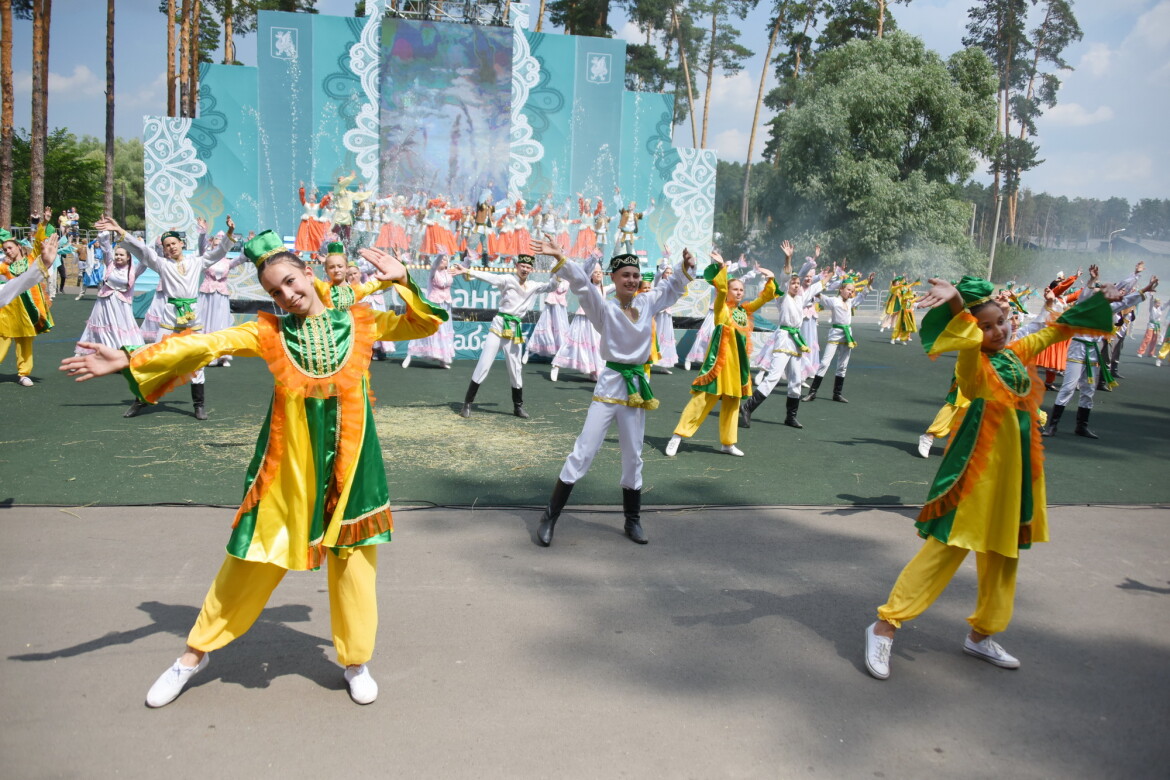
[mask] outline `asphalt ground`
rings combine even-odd
[[[1023,553],[1014,623],[999,639],[1023,664],[1006,671],[962,654],[961,644],[974,598],[974,563],[969,559],[933,608],[897,634],[889,681],[873,680],[863,666],[863,633],[899,571],[918,548],[908,510],[788,507],[650,511],[644,517],[651,544],[642,547],[625,540],[614,508],[573,506],[563,516],[550,549],[531,541],[538,514],[527,510],[422,509],[398,512],[394,543],[379,549],[380,640],[370,667],[381,687],[378,702],[362,708],[349,701],[332,651],[324,573],[289,573],[252,631],[222,650],[174,703],[157,711],[142,705],[149,684],[175,659],[223,554],[232,512],[213,508],[11,508],[0,511],[9,553],[0,572],[0,759],[7,778],[407,777],[412,778],[789,778],[1103,778],[1165,778],[1170,751],[1163,729],[1170,720],[1170,529],[1165,507],[1063,507],[1052,510],[1053,541]]]
[[[16,385],[13,358],[0,365],[0,403],[4,408],[5,433],[0,451],[0,500],[19,505],[130,505],[175,504],[236,505],[242,494],[244,472],[271,395],[271,378],[261,360],[237,358],[232,367],[207,369],[208,422],[194,420],[189,391],[183,386],[136,419],[121,418],[132,394],[119,376],[76,385],[55,368],[70,353],[93,303],[59,295],[53,309],[58,327],[36,340],[35,388]],[[921,504],[938,465],[941,443],[929,461],[916,455],[917,438],[943,403],[954,363],[946,358],[931,362],[917,346],[891,346],[871,321],[856,326],[858,342],[844,389],[850,404],[832,403],[829,392],[799,408],[803,431],[783,426],[785,402],[780,389],[755,414],[752,429],[739,432],[744,459],[720,454],[716,420],[711,417],[671,460],[661,454],[685,405],[694,372],[654,373],[653,385],[662,407],[647,415],[643,502],[648,505],[798,505],[885,506]],[[472,419],[456,416],[473,368],[472,361],[458,361],[450,371],[421,361],[403,371],[397,358],[371,366],[377,420],[392,498],[397,505],[478,506],[537,506],[544,503],[584,419],[594,383],[566,369],[556,383],[549,381],[549,364],[533,361],[524,368],[527,421],[513,417],[505,366],[499,360],[480,391]],[[1122,365],[1123,383],[1113,393],[1098,393],[1090,425],[1102,437],[1096,442],[1072,435],[1071,409],[1058,437],[1046,441],[1048,492],[1051,503],[1161,504],[1170,502],[1165,466],[1166,441],[1170,432],[1170,370],[1133,356],[1137,341],[1130,339]],[[581,504],[617,504],[620,457],[614,430],[587,477],[578,483],[572,499]]]

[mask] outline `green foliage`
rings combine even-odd
[[[966,237],[971,209],[956,196],[953,183],[974,171],[976,153],[986,148],[994,129],[994,73],[986,57],[977,51],[961,51],[946,62],[911,35],[896,32],[879,40],[857,40],[819,54],[816,69],[798,83],[793,105],[779,117],[778,174],[767,197],[777,236],[819,236],[831,257],[849,257],[859,268],[914,263],[928,254],[942,256],[962,268],[976,262],[976,251]]]
[[[608,23],[608,15],[610,0],[553,0],[545,5],[549,13],[549,19],[552,24],[562,27],[567,34],[601,37],[612,37],[614,31]]]
[[[100,215],[102,204],[101,186],[104,166],[100,158],[96,160],[86,154],[87,150],[80,144],[76,136],[58,127],[47,136],[45,150],[44,203],[58,213],[67,207],[76,207],[86,221],[91,221]],[[13,134],[13,219],[15,224],[25,224],[30,212],[30,177],[31,161],[29,136],[19,131]]]

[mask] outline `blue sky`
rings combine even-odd
[[[1170,157],[1167,153],[1168,97],[1170,93],[1170,0],[1080,0],[1073,5],[1085,36],[1065,53],[1074,70],[1063,74],[1059,103],[1038,121],[1042,165],[1025,176],[1024,186],[1056,195],[1105,198],[1117,195],[1131,200],[1170,197]],[[94,0],[58,0],[53,7],[50,55],[50,125],[100,137],[104,130],[104,67],[105,3]],[[166,22],[151,0],[117,0],[116,131],[120,136],[141,136],[142,115],[165,113]],[[758,53],[738,76],[717,81],[707,144],[727,160],[743,162],[766,41],[771,4],[767,0],[741,26],[745,44]],[[901,29],[922,37],[928,46],[947,56],[960,48],[971,0],[914,0],[907,5],[890,6]],[[29,126],[31,22],[16,22],[14,30],[16,125]],[[353,0],[318,0],[321,13],[352,14]],[[238,60],[254,63],[254,36],[237,38]],[[675,129],[676,144],[691,145],[689,124]],[[642,41],[636,30],[617,21],[619,37]],[[757,137],[756,159],[763,142]]]

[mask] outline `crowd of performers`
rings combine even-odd
[[[97,223],[104,266],[98,297],[75,354],[60,367],[77,382],[121,372],[135,397],[130,417],[184,383],[190,384],[196,418],[207,419],[203,369],[242,357],[261,357],[273,376],[272,401],[257,442],[224,558],[181,655],[148,691],[149,707],[170,704],[218,649],[247,632],[286,572],[327,567],[333,640],[350,695],[358,704],[374,702],[378,689],[369,669],[377,627],[376,578],[378,545],[390,541],[393,523],[383,461],[371,411],[370,363],[399,341],[408,342],[407,359],[452,364],[451,288],[454,275],[467,274],[499,290],[499,303],[458,413],[467,419],[501,349],[515,416],[526,419],[522,368],[529,354],[547,356],[554,367],[587,374],[595,385],[581,430],[558,475],[535,533],[535,543],[548,547],[574,486],[586,476],[611,427],[618,427],[624,532],[637,545],[649,543],[640,513],[646,413],[660,405],[651,387],[652,369],[698,366],[665,455],[672,458],[718,405],[721,452],[743,457],[736,438],[782,381],[786,389],[785,425],[800,429],[799,404],[815,401],[829,370],[835,371],[831,399],[842,404],[858,305],[873,292],[875,279],[820,260],[819,249],[797,270],[791,243],[780,245],[786,260],[780,273],[712,252],[701,265],[687,250],[644,275],[637,254],[619,250],[602,266],[596,245],[582,256],[555,231],[531,239],[504,274],[468,267],[445,251],[432,254],[425,291],[394,254],[371,246],[359,249],[363,271],[340,241],[320,247],[325,280],[270,230],[240,242],[230,217],[219,235],[202,225],[198,251],[188,254],[178,233],[164,233],[156,249],[105,217]],[[1047,537],[1041,437],[1056,435],[1067,403],[1077,394],[1076,434],[1096,438],[1087,425],[1095,391],[1109,390],[1118,377],[1120,348],[1143,300],[1151,316],[1138,354],[1167,358],[1155,277],[1142,284],[1140,267],[1116,284],[1102,284],[1096,266],[1033,291],[1013,284],[998,292],[983,279],[910,281],[894,279],[887,315],[897,345],[917,334],[929,355],[957,354],[952,391],[919,447],[925,457],[935,436],[951,439],[916,525],[925,544],[898,578],[866,634],[865,665],[874,678],[887,678],[894,631],[937,599],[969,550],[977,553],[979,590],[963,651],[1006,669],[1020,666],[993,638],[1011,618],[1018,552]],[[38,286],[58,250],[58,235],[42,222],[27,248],[5,233],[0,296],[0,357],[17,341],[19,377],[29,376],[32,338],[53,324]],[[696,348],[679,357],[669,308],[700,278],[715,294]],[[233,266],[252,264],[260,285],[284,314],[262,312],[252,321],[232,325],[225,281]],[[131,309],[134,279],[143,266],[156,270],[160,281],[151,310],[139,326]],[[778,309],[776,328],[753,349],[754,318],[773,301]],[[543,304],[540,321],[526,346],[521,320],[536,304]],[[553,273],[543,282],[531,278],[537,256],[547,257]],[[1042,397],[1064,375],[1045,420]],[[566,310],[569,291],[581,306],[571,321]],[[828,334],[821,351],[820,313],[826,313]],[[1031,297],[1043,306],[1029,313]],[[919,324],[914,311],[929,310]]]
[[[532,205],[521,199],[508,202],[495,202],[489,186],[472,202],[422,192],[374,197],[373,189],[351,189],[356,177],[353,173],[338,178],[331,191],[321,195],[301,183],[299,191],[303,209],[295,239],[295,250],[316,258],[332,240],[341,241],[353,250],[364,246],[426,258],[472,254],[483,264],[510,265],[520,255],[532,255],[533,237],[551,236],[565,255],[579,260],[595,255],[607,258],[612,251],[633,253],[642,220],[655,212],[653,199],[648,207],[640,210],[636,201],[623,200],[619,187],[614,189],[609,207],[603,197],[580,195],[557,203],[551,193]]]

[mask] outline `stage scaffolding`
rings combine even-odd
[[[415,20],[440,21],[492,26],[509,26],[511,0],[390,0],[386,7],[386,15],[396,17]]]

